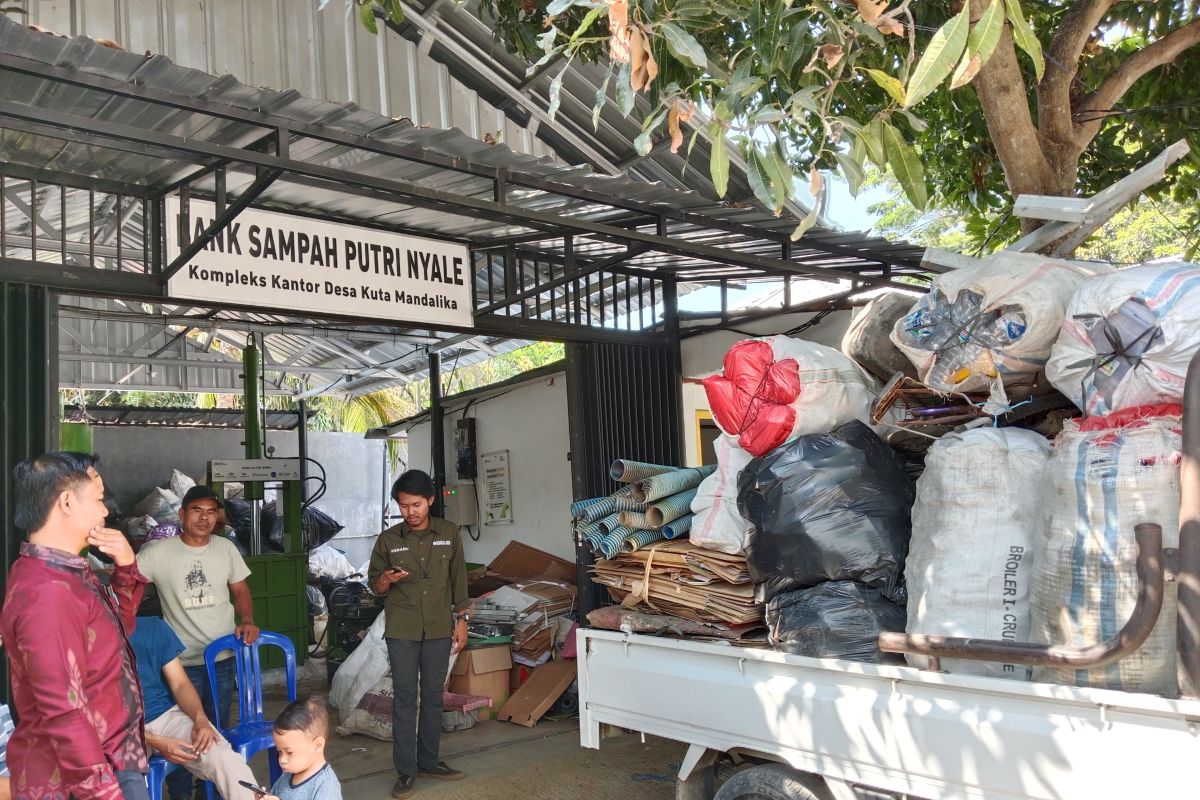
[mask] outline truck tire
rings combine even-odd
[[[820,777],[800,772],[782,764],[765,764],[741,771],[724,783],[716,794],[713,800],[834,800]]]

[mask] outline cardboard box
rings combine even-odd
[[[574,563],[514,540],[510,542],[488,566],[487,571],[492,575],[519,580],[558,580],[574,585],[577,579],[577,568]]]
[[[470,648],[459,653],[450,673],[449,691],[459,694],[490,697],[493,702],[492,709],[481,709],[481,717],[491,718],[510,696],[510,674],[513,664],[509,645],[505,644],[474,648]]]
[[[517,723],[531,728],[550,708],[574,681],[577,675],[577,665],[575,660],[560,660],[548,662],[536,668],[525,682],[502,707],[496,718]]]
[[[510,690],[514,694],[528,678],[531,673],[533,668],[518,663],[514,663],[510,671]]]

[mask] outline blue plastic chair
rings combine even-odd
[[[164,783],[168,774],[182,766],[159,756],[149,756],[149,771],[147,777],[147,783],[150,800],[162,800]],[[214,789],[212,783],[204,782],[208,800],[214,800]]]
[[[296,658],[293,644],[285,635],[264,630],[253,645],[242,644],[233,634],[218,638],[206,647],[204,655],[205,664],[214,710],[213,723],[248,763],[253,755],[263,750],[268,750],[271,786],[280,777],[281,773],[272,735],[272,721],[264,718],[262,695],[260,649],[262,645],[278,646],[284,652],[289,702],[296,700]],[[239,717],[237,726],[222,728],[219,718],[215,665],[217,656],[224,651],[234,651]]]

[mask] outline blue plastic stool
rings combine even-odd
[[[249,763],[253,755],[263,750],[268,750],[271,786],[282,774],[272,735],[272,721],[264,718],[262,696],[260,649],[262,645],[278,646],[284,652],[289,702],[296,700],[296,658],[293,644],[285,635],[263,630],[254,644],[246,646],[232,634],[216,639],[205,648],[204,658],[210,691],[213,695],[214,723],[235,750]],[[215,665],[217,656],[224,651],[234,651],[239,715],[239,725],[223,729],[219,718]]]
[[[150,756],[148,761],[149,767],[147,782],[150,800],[163,800],[163,789],[165,780],[168,774],[181,766],[160,756]],[[208,800],[213,800],[214,796],[213,784],[204,782]]]

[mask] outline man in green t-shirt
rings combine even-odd
[[[389,654],[394,695],[393,722],[393,761],[398,775],[391,797],[404,798],[412,793],[416,776],[456,781],[464,775],[438,759],[443,707],[442,695],[451,652],[458,652],[466,644],[469,603],[463,549],[457,525],[429,515],[436,491],[428,474],[414,469],[401,474],[390,491],[405,521],[381,533],[374,547],[368,573],[369,587],[385,598],[385,639]]]

